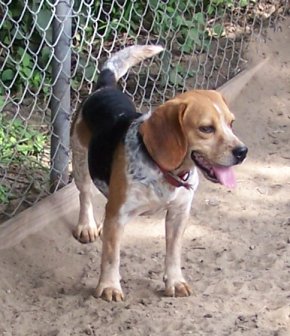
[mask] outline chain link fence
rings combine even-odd
[[[276,27],[277,21],[289,13],[288,1],[270,0],[253,1],[248,0],[95,0],[0,0],[0,218],[1,222],[33,204],[70,181],[70,169],[69,132],[72,115],[83,98],[92,91],[101,65],[112,52],[131,44],[162,44],[166,50],[163,54],[136,67],[122,80],[121,87],[133,98],[138,110],[145,111],[180,92],[193,88],[216,88],[240,72],[245,65],[244,51],[252,36],[263,37],[264,30],[269,26]]]

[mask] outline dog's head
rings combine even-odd
[[[233,132],[232,127],[234,118],[221,94],[215,91],[204,90],[195,90],[180,95],[157,108],[152,114],[140,127],[140,131],[145,145],[152,158],[165,170],[172,171],[182,168],[188,169],[193,163],[201,170],[206,178],[214,182],[218,182],[229,187],[235,186],[235,179],[231,167],[242,162],[245,158],[247,153],[247,148],[238,138]]]

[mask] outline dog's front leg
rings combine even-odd
[[[110,216],[106,213],[105,223],[104,221],[102,238],[103,244],[102,249],[101,272],[99,281],[96,292],[96,296],[104,299],[108,301],[122,301],[124,297],[120,283],[120,275],[119,271],[120,261],[120,248],[121,238],[123,233],[124,227],[124,223],[121,222],[121,218],[118,216]]]
[[[169,208],[166,215],[166,247],[165,270],[164,278],[165,286],[165,295],[169,296],[182,297],[191,295],[191,290],[184,278],[181,269],[181,259],[182,239],[183,235],[186,225],[190,209],[190,202],[186,205],[178,206]]]

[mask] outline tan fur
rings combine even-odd
[[[222,127],[221,119],[225,120],[223,126],[229,128],[234,119],[233,115],[229,110],[221,94],[215,91],[194,90],[180,95],[157,108],[149,119],[141,125],[140,130],[145,144],[150,154],[158,164],[168,170],[182,170],[187,167],[188,159],[190,164],[192,164],[189,155],[193,149],[204,154],[208,161],[214,164],[225,165],[231,165],[232,153],[233,148],[242,144],[240,140],[230,132],[226,132]],[[213,134],[206,134],[199,131],[199,126],[212,125],[217,131]],[[221,111],[221,115],[217,112],[217,108]]]
[[[88,148],[92,135],[91,132],[83,120],[80,120],[80,121],[76,123],[75,128],[76,128],[75,131],[82,146],[83,146],[86,148]]]
[[[97,297],[101,296],[108,301],[121,301],[124,297],[120,285],[119,265],[120,261],[119,259],[121,240],[125,224],[122,218],[121,209],[126,200],[127,183],[125,169],[126,165],[124,151],[124,146],[120,144],[116,150],[114,157],[110,182],[108,201],[106,208],[102,237],[103,243],[101,267],[101,274],[96,293]]]
[[[180,104],[169,101],[169,102],[162,105],[155,110],[151,117],[140,126],[140,134],[141,134],[145,145],[151,156],[157,164],[166,170],[171,171],[179,167],[183,161],[187,151],[187,140],[182,129],[181,120],[187,106],[186,104]]]
[[[126,174],[126,162],[125,158],[124,145],[120,144],[117,148],[114,157],[111,176],[109,188],[109,192],[107,208],[107,216],[116,216],[118,213],[121,207],[124,203],[126,198],[127,185]]]
[[[233,165],[233,160],[232,151],[235,147],[243,145],[241,141],[234,135],[231,129],[231,125],[234,120],[234,116],[230,111],[223,98],[222,95],[215,91],[193,91],[183,95],[178,98],[181,102],[188,101],[186,110],[182,122],[183,128],[188,140],[189,147],[189,151],[194,150],[202,153],[210,163],[217,165]],[[199,131],[199,126],[205,126],[210,125],[214,127],[215,131],[214,133],[206,134]]]

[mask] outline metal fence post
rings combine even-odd
[[[51,118],[52,124],[51,147],[51,173],[50,175],[51,189],[53,191],[67,184],[69,179],[68,165],[69,163],[69,143],[70,121],[70,87],[71,65],[71,29],[72,5],[71,0],[60,0],[55,2],[55,16],[53,22],[53,38],[54,56],[52,68],[52,74],[53,92],[51,100]]]

